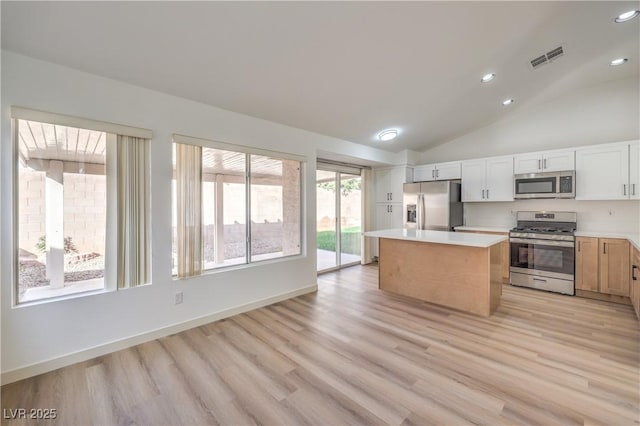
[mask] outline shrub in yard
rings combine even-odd
[[[72,237],[69,236],[64,238],[64,250],[65,254],[74,253],[78,253],[77,249],[72,241]],[[46,249],[46,236],[41,236],[36,244],[36,248],[41,252],[44,253]]]

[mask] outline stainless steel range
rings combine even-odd
[[[523,211],[517,213],[517,226],[510,231],[510,283],[514,285],[561,293],[571,295],[575,295],[575,237],[577,214],[573,212],[539,212]]]

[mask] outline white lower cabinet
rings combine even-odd
[[[378,230],[398,228],[403,228],[403,223],[402,204],[396,203],[376,203],[375,222],[375,229]]]
[[[404,225],[403,220],[403,205],[398,203],[376,203],[375,208],[375,214],[374,221],[376,230],[403,228]],[[377,241],[373,248],[373,255],[378,257],[378,245]]]
[[[462,161],[462,202],[486,202],[513,201],[513,157],[495,157],[483,159]]]

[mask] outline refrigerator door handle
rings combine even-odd
[[[421,204],[421,195],[419,192],[417,196],[416,207],[416,229],[420,229],[421,225],[421,217],[422,213]]]
[[[420,199],[421,217],[420,228],[418,229],[424,229],[426,224],[426,213],[425,198],[424,194],[420,194]]]
[[[423,209],[422,200],[423,195],[420,192],[418,195],[417,202],[417,206],[416,229],[422,229],[423,217],[423,213],[424,213]]]

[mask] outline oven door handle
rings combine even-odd
[[[518,243],[533,244],[561,247],[574,247],[576,243],[569,241],[562,241],[548,240],[530,239],[514,238],[510,238],[510,242]]]

